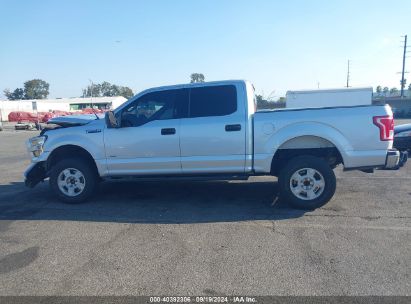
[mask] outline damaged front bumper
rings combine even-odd
[[[47,178],[46,166],[45,162],[36,162],[38,163],[33,163],[28,167],[24,173],[25,181],[25,185],[28,187],[32,188],[42,181],[46,178]]]

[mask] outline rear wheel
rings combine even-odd
[[[336,188],[336,179],[333,171],[325,160],[314,156],[299,156],[290,160],[288,164],[281,170],[278,180],[280,191],[280,198],[296,208],[301,209],[312,210],[320,207],[326,204],[334,195]]]
[[[97,184],[97,175],[93,167],[87,162],[79,158],[71,158],[69,159],[59,161],[51,170],[50,179],[50,186],[59,199],[67,203],[79,203],[83,202],[92,196]]]

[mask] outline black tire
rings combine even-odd
[[[299,156],[291,159],[285,167],[281,171],[278,178],[279,189],[280,193],[279,197],[283,201],[298,209],[311,210],[318,208],[326,204],[334,195],[336,188],[336,178],[334,172],[325,160],[317,157],[306,155],[308,156]],[[303,183],[295,183],[295,179],[292,178],[295,173],[300,174],[304,174],[304,168],[310,168],[315,170],[321,175],[315,174],[314,183],[317,178],[320,182],[322,178],[325,185],[318,188],[319,189],[315,195],[320,192],[319,196],[312,199],[309,199],[307,195],[305,199],[301,198],[304,194],[305,190],[301,188]],[[292,190],[292,185],[296,185],[293,189],[297,192],[301,190],[299,198]],[[309,177],[306,183],[310,183]],[[307,186],[313,188],[311,184]],[[297,173],[300,169],[302,170],[298,173]],[[313,190],[317,189],[315,186]]]
[[[72,204],[82,203],[88,199],[92,196],[96,187],[98,183],[98,176],[96,171],[90,163],[82,159],[78,158],[70,158],[68,159],[62,160],[53,166],[51,170],[49,183],[51,188],[55,194],[61,201]],[[80,193],[74,196],[70,196],[63,192],[60,188],[58,184],[58,180],[60,173],[69,168],[72,168],[79,171],[82,174],[83,178],[81,178],[82,184],[84,183],[84,187]]]

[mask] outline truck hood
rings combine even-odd
[[[57,125],[62,127],[66,127],[79,126],[87,124],[94,120],[96,120],[96,116],[93,114],[87,114],[83,115],[72,115],[57,117],[51,119],[46,123],[48,124],[52,124]],[[104,119],[104,115],[98,115],[99,119]]]

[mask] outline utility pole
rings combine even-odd
[[[349,88],[350,86],[349,87],[350,73],[350,60],[348,60],[347,72],[347,76],[346,87]]]
[[[89,81],[91,85],[91,107],[93,110],[93,92],[94,84],[92,80],[90,78]]]
[[[406,79],[404,78],[405,70],[405,64],[407,49],[407,35],[405,35],[404,38],[404,44],[403,59],[402,70],[401,85],[401,98],[405,97],[404,96],[404,90],[406,83]]]

